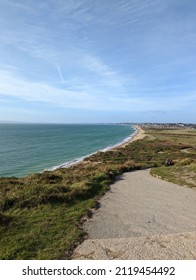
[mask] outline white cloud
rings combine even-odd
[[[195,30],[195,21],[194,16],[186,17],[181,15],[180,1],[176,1],[148,0],[139,1],[131,0],[102,1],[80,0],[47,0],[36,3],[32,0],[2,0],[0,6],[0,24],[2,28],[0,35],[0,51],[3,57],[0,66],[0,85],[0,93],[4,96],[14,97],[29,102],[42,102],[65,108],[73,108],[94,110],[140,112],[148,110],[170,111],[187,107],[195,102],[194,83],[194,73],[195,57],[194,52]]]
[[[160,111],[169,111],[183,108],[191,103],[196,101],[196,96],[194,92],[187,93],[183,96],[175,97],[174,96],[157,98],[148,95],[141,97],[114,97],[114,95],[106,92],[99,93],[99,91],[95,92],[89,88],[83,91],[65,90],[42,83],[33,83],[20,78],[16,75],[5,70],[0,72],[0,92],[2,96],[9,96],[21,99],[30,102],[42,102],[51,104],[55,106],[67,108],[73,108],[93,110],[97,111],[101,110],[112,111],[124,111],[137,112],[157,110]]]
[[[5,71],[0,71],[0,94],[19,98],[28,101],[42,102],[49,103],[59,106],[71,108],[78,107],[83,107],[82,100],[88,100],[90,102],[91,97],[87,94],[83,92],[77,92],[56,88],[52,86],[48,85],[44,83],[35,83],[27,81],[9,72]]]

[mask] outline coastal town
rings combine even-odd
[[[119,124],[128,125],[134,125],[139,126],[144,128],[148,128],[163,129],[196,129],[196,124],[194,123],[153,123],[140,123],[124,122],[126,123],[121,123]]]
[[[141,123],[140,126],[148,128],[165,129],[196,129],[196,124],[190,123],[186,124],[188,123]]]

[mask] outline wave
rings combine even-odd
[[[99,150],[104,152],[112,149],[113,149],[126,143],[130,141],[137,133],[137,128],[134,128],[135,130],[132,134],[124,139],[120,142],[114,145],[110,146],[109,146],[101,150]]]
[[[50,168],[45,169],[43,172],[46,171],[53,171],[62,168],[67,168],[81,162],[86,158],[91,156],[97,153],[98,152],[105,152],[111,150],[128,142],[138,133],[138,131],[136,127],[133,127],[134,131],[131,135],[127,137],[120,142],[116,144],[112,145],[100,150],[98,150],[92,153],[73,160],[56,166],[54,166]]]

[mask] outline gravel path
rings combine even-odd
[[[101,205],[100,209],[95,212],[92,219],[88,220],[84,225],[85,229],[88,233],[89,238],[76,248],[73,259],[196,259],[196,190],[179,186],[159,179],[151,176],[148,170],[142,170],[123,174],[111,187],[111,189],[100,201]]]

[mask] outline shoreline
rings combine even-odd
[[[63,162],[59,164],[58,163],[44,168],[40,168],[40,169],[36,171],[34,170],[25,174],[14,175],[8,174],[10,175],[4,175],[0,176],[0,177],[5,178],[13,176],[20,178],[27,177],[37,173],[41,174],[45,172],[52,172],[59,169],[72,167],[85,162],[84,160],[89,157],[99,152],[105,152],[115,150],[124,147],[130,143],[139,139],[143,138],[143,135],[144,131],[137,125],[130,124],[126,124],[126,126],[129,126],[132,131],[132,133],[130,130],[130,134],[118,142],[115,143],[100,149],[96,150],[93,152],[80,157],[76,158],[72,160]]]
[[[76,166],[80,164],[85,164],[84,159],[93,155],[99,152],[105,152],[115,150],[124,147],[129,144],[135,141],[142,139],[146,136],[145,133],[145,132],[141,127],[137,125],[133,125],[132,127],[136,130],[131,135],[126,138],[121,142],[116,144],[111,147],[107,147],[101,150],[97,150],[96,152],[92,152],[94,153],[82,157],[69,162],[61,164],[62,165],[52,167],[41,172],[42,173],[46,171],[54,171],[59,169],[68,168],[72,166]]]
[[[164,247],[167,255],[167,245],[160,247],[160,241],[164,243],[164,240],[155,239],[140,241],[136,243],[126,243],[123,248],[117,245],[123,244],[121,238],[117,244],[115,237],[128,238],[134,235],[139,235],[148,233],[155,234],[174,228],[178,223],[180,227],[179,231],[188,230],[188,216],[192,218],[189,224],[193,226],[193,211],[194,203],[190,210],[190,200],[194,199],[195,190],[189,179],[195,179],[195,145],[196,135],[187,131],[180,131],[178,139],[174,142],[176,138],[176,130],[166,134],[165,131],[144,129],[149,136],[138,142],[134,142],[118,150],[105,153],[101,152],[77,165],[66,169],[60,169],[54,172],[47,172],[43,174],[35,174],[28,178],[6,178],[0,180],[2,213],[0,219],[2,225],[1,234],[5,238],[1,240],[0,253],[2,259],[66,259],[71,260],[74,249],[87,237],[83,225],[95,212],[99,207],[99,211],[106,210],[108,214],[100,215],[101,229],[106,231],[101,233],[97,225],[94,232],[106,241],[106,247],[94,240],[94,244],[105,251],[107,256],[112,259],[118,256],[122,258],[122,254],[129,247],[133,253],[132,248],[136,248],[136,252],[141,252],[137,245],[147,253],[147,245],[152,253],[152,241],[163,253]],[[147,175],[148,169],[154,167],[153,174],[160,175],[164,179],[183,184],[174,191],[169,183],[169,187],[153,185],[159,178],[154,178],[149,174],[150,181],[141,175]],[[177,164],[174,169],[163,166],[164,159],[168,152]],[[129,130],[132,137],[129,142],[145,136],[140,126],[137,130]],[[190,161],[187,161],[187,154],[181,152],[182,147],[192,147],[189,154]],[[94,255],[98,252],[93,248],[87,255],[87,259]],[[172,217],[170,208],[175,209],[174,200],[178,207]],[[165,155],[157,152],[160,148],[160,142]],[[185,207],[186,212],[181,206],[187,196]],[[110,247],[110,236],[114,243],[114,247]],[[105,209],[103,198],[110,210]],[[159,139],[149,143],[149,139],[155,138]],[[175,219],[179,214],[183,221]],[[120,184],[118,189],[111,184]],[[181,198],[176,194],[183,191]],[[192,251],[193,245],[187,239]],[[33,233],[29,241],[29,232]],[[114,198],[110,204],[111,194]],[[163,213],[167,213],[168,221]],[[126,178],[132,181],[127,183]],[[130,259],[130,255],[124,257]],[[163,201],[164,207],[160,206]]]
[[[130,142],[130,143],[144,138],[146,135],[145,131],[139,126],[137,125],[138,126],[134,126],[137,130],[136,134],[135,135],[131,141]]]
[[[120,144],[113,149],[112,150],[116,149],[117,147],[117,149],[123,147],[124,147],[129,144],[135,141],[142,139],[146,136],[145,132],[141,127],[137,125],[133,125],[133,126],[135,130],[135,132],[131,135],[129,140],[124,143]]]

